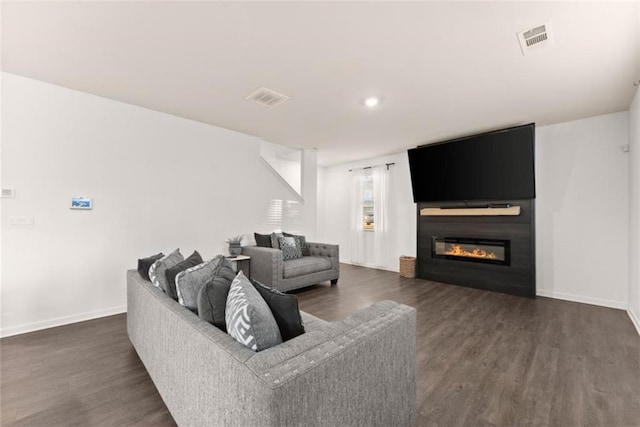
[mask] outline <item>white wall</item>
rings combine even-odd
[[[635,96],[629,111],[629,138],[630,148],[629,153],[630,157],[629,162],[629,215],[630,219],[629,236],[629,303],[628,311],[639,333],[640,333],[640,90],[636,90]]]
[[[537,294],[621,308],[627,308],[628,261],[624,253],[628,243],[628,156],[619,148],[628,143],[627,113],[623,112],[583,120],[536,128],[536,177],[537,183],[536,220]],[[416,255],[416,206],[412,201],[409,170],[406,152],[401,154],[330,167],[323,170],[323,201],[320,205],[319,224],[322,239],[341,244],[341,259],[349,263],[349,168],[396,161],[397,174],[398,216],[396,227],[398,247],[396,256],[384,268],[398,270],[397,259],[400,255]]]
[[[284,231],[297,232],[307,236],[312,241],[317,240],[318,232],[318,222],[317,218],[318,210],[318,154],[316,149],[304,149],[302,153],[302,192],[304,200],[301,214],[295,217],[299,219],[299,226],[294,228],[292,224],[283,224]]]
[[[321,200],[318,217],[320,240],[340,244],[340,257],[342,262],[350,263],[351,246],[349,225],[350,205],[349,197],[350,185],[350,174],[349,169],[395,162],[389,171],[393,174],[391,191],[396,200],[396,221],[390,225],[392,242],[388,242],[390,247],[395,247],[395,253],[388,253],[383,268],[397,272],[399,268],[399,255],[416,256],[416,206],[413,202],[407,152],[399,154],[364,160],[357,162],[322,168],[321,175],[323,182],[319,187]],[[373,265],[374,261],[373,250],[364,253],[365,265]],[[365,247],[372,248],[374,243],[373,232],[362,231],[368,240]]]
[[[302,150],[276,144],[265,141],[261,141],[260,149],[260,153],[262,157],[287,184],[298,194],[302,195]],[[289,159],[286,159],[281,156],[283,152],[288,154]]]
[[[536,128],[536,184],[537,188],[536,215],[537,290],[540,295],[626,309],[628,298],[628,258],[625,251],[628,246],[628,155],[620,149],[628,143],[628,113],[622,112],[581,120]]]
[[[316,200],[317,206],[317,221],[316,230],[318,239],[323,239],[327,237],[326,228],[327,223],[325,219],[326,213],[326,175],[327,167],[318,167],[316,176],[317,186],[317,196]]]
[[[179,247],[186,256],[196,248],[206,259],[226,251],[225,238],[242,233],[252,237],[254,231],[267,232],[277,228],[306,230],[314,239],[316,207],[315,180],[306,184],[312,202],[304,206],[266,167],[259,157],[259,140],[246,135],[9,74],[3,73],[3,103],[2,186],[16,188],[16,199],[2,199],[2,336],[125,311],[125,271],[136,266],[137,258],[161,251],[167,252]],[[85,196],[94,198],[94,209],[90,211],[69,210],[71,196]],[[34,217],[34,228],[11,228],[8,221],[15,216]],[[317,176],[314,152],[305,158],[306,173]]]

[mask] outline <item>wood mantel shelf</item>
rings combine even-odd
[[[484,208],[459,208],[461,209],[449,208],[445,209],[439,208],[424,208],[420,210],[420,215],[423,216],[516,216],[520,215],[520,206],[513,206],[509,207],[491,208],[492,207]]]

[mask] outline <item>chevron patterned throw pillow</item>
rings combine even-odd
[[[241,270],[232,283],[227,298],[225,317],[227,332],[236,340],[247,347],[255,351],[260,351],[282,343],[281,335],[276,321],[266,302],[242,272]]]

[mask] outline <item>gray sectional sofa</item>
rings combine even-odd
[[[182,426],[412,426],[416,413],[416,313],[413,308],[390,301],[379,302],[339,322],[327,322],[302,312],[306,333],[275,347],[259,352],[250,350],[216,327],[204,321],[140,277],[134,269],[127,272],[127,327],[130,340],[176,422]]]
[[[306,255],[301,258],[287,260],[283,260],[282,251],[278,249],[253,246],[242,246],[242,254],[251,256],[251,274],[252,278],[268,286],[284,292],[324,282],[329,281],[335,285],[339,278],[339,246],[332,244],[306,242]]]

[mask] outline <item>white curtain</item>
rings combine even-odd
[[[362,229],[362,186],[365,170],[361,169],[356,169],[351,172],[350,195],[351,202],[350,207],[350,258],[352,263],[361,264],[367,263],[365,257],[366,251],[365,233]]]
[[[372,256],[373,265],[377,267],[391,267],[389,261],[394,245],[392,241],[394,237],[390,228],[392,221],[394,205],[390,203],[391,199],[390,184],[390,170],[384,165],[382,166],[374,167],[372,171],[373,175],[374,203],[374,219],[375,223],[374,238],[374,242]]]
[[[370,266],[386,268],[397,268],[397,234],[391,229],[395,223],[395,195],[393,191],[393,170],[383,165],[364,170],[360,169],[353,170],[351,178],[350,242],[351,262]],[[362,186],[364,174],[371,174],[373,181],[374,231],[363,230],[363,199]]]

